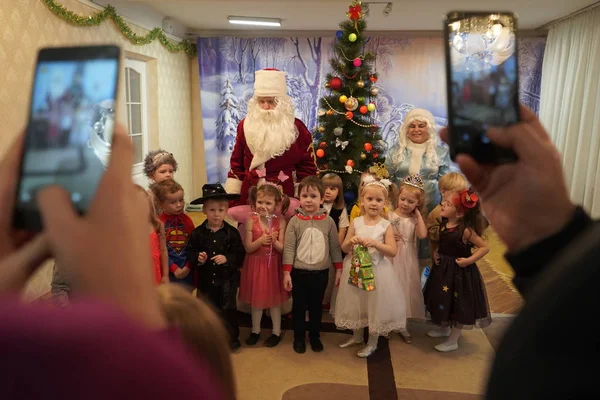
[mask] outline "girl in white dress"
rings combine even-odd
[[[354,219],[351,224],[341,249],[348,254],[345,259],[334,315],[335,323],[338,328],[354,330],[353,336],[339,345],[342,348],[363,344],[363,328],[369,327],[369,339],[367,345],[356,354],[360,357],[365,358],[373,354],[377,348],[379,336],[388,336],[390,332],[404,329],[406,325],[406,307],[404,295],[396,273],[389,258],[396,254],[397,246],[390,222],[384,218],[384,209],[388,201],[388,187],[390,183],[386,180],[378,181],[372,178],[362,188],[360,198],[363,215]],[[359,244],[368,248],[372,261],[375,286],[375,290],[367,292],[348,283],[353,247]]]

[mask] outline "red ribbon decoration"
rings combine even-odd
[[[350,6],[349,7],[349,12],[346,13],[349,18],[354,21],[354,27],[357,33],[359,33],[357,22],[361,17],[362,19],[362,12],[361,5],[360,1],[356,0],[354,0]]]
[[[358,5],[349,7],[349,11],[348,15],[351,20],[357,20],[361,18],[361,7],[359,3]]]
[[[470,194],[468,190],[466,190],[460,193],[460,200],[463,207],[470,209],[475,207],[476,206],[479,199],[477,194],[475,193],[471,193]]]

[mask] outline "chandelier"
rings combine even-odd
[[[496,14],[492,14],[487,17],[472,17],[449,23],[450,33],[449,38],[452,64],[456,66],[463,65],[466,70],[475,72],[488,69],[501,64],[514,53],[515,45],[515,37],[511,19],[506,16]]]

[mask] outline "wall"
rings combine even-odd
[[[2,156],[17,133],[25,126],[28,110],[30,93],[37,49],[47,46],[65,46],[87,44],[118,44],[129,55],[133,54],[147,61],[156,61],[156,67],[150,69],[156,71],[157,83],[153,94],[157,99],[157,108],[158,116],[150,115],[150,124],[153,120],[159,125],[150,127],[157,137],[150,137],[150,143],[161,146],[175,154],[180,166],[177,178],[185,188],[192,188],[192,143],[191,124],[190,59],[183,53],[171,54],[157,41],[145,46],[136,46],[128,42],[115,27],[111,21],[107,21],[98,27],[82,28],[72,26],[55,17],[40,0],[5,1],[0,9],[0,27],[2,27],[2,41],[0,41],[0,67],[3,77],[0,87],[0,121],[2,121],[2,139],[0,143],[0,156]],[[98,9],[76,0],[61,0],[65,7],[81,15],[90,15]],[[127,119],[122,104],[118,109],[117,117],[123,124]],[[130,24],[134,33],[146,35],[148,31]],[[124,98],[124,80],[120,81],[120,99]]]
[[[193,64],[184,53],[172,54],[156,41],[146,46],[135,46],[127,41],[109,20],[96,28],[79,28],[70,25],[55,17],[40,0],[22,0],[16,1],[2,0],[0,11],[0,70],[3,78],[0,87],[0,121],[1,126],[0,157],[4,156],[10,144],[25,125],[28,112],[30,94],[37,49],[48,46],[66,46],[86,44],[117,44],[129,55],[148,61],[149,81],[149,92],[154,98],[154,105],[150,103],[149,120],[151,136],[149,141],[152,146],[160,146],[174,153],[180,166],[176,177],[187,190],[186,197],[188,201],[194,198],[192,159],[191,81],[190,74]],[[39,271],[26,290],[25,296],[29,298],[35,297],[48,289],[50,270],[48,265]],[[90,15],[98,10],[77,0],[61,0],[65,7],[81,15]],[[123,123],[127,119],[122,102],[117,109],[117,119]],[[145,34],[149,31],[130,24],[136,34]],[[119,100],[124,100],[123,79],[120,83]],[[193,72],[197,79],[197,62]]]

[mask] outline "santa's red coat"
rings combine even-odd
[[[298,183],[304,177],[316,175],[315,153],[312,144],[312,136],[302,121],[295,119],[295,125],[298,132],[298,139],[281,155],[270,159],[265,162],[266,180],[282,186],[284,193],[291,197],[294,197],[294,187],[293,174],[295,170]],[[230,205],[247,205],[248,192],[249,188],[256,185],[260,179],[255,169],[249,170],[254,157],[247,144],[243,127],[244,119],[238,124],[236,140],[230,160],[230,169],[225,187],[228,193],[239,193],[242,197]],[[280,171],[290,177],[282,183],[277,180]]]

